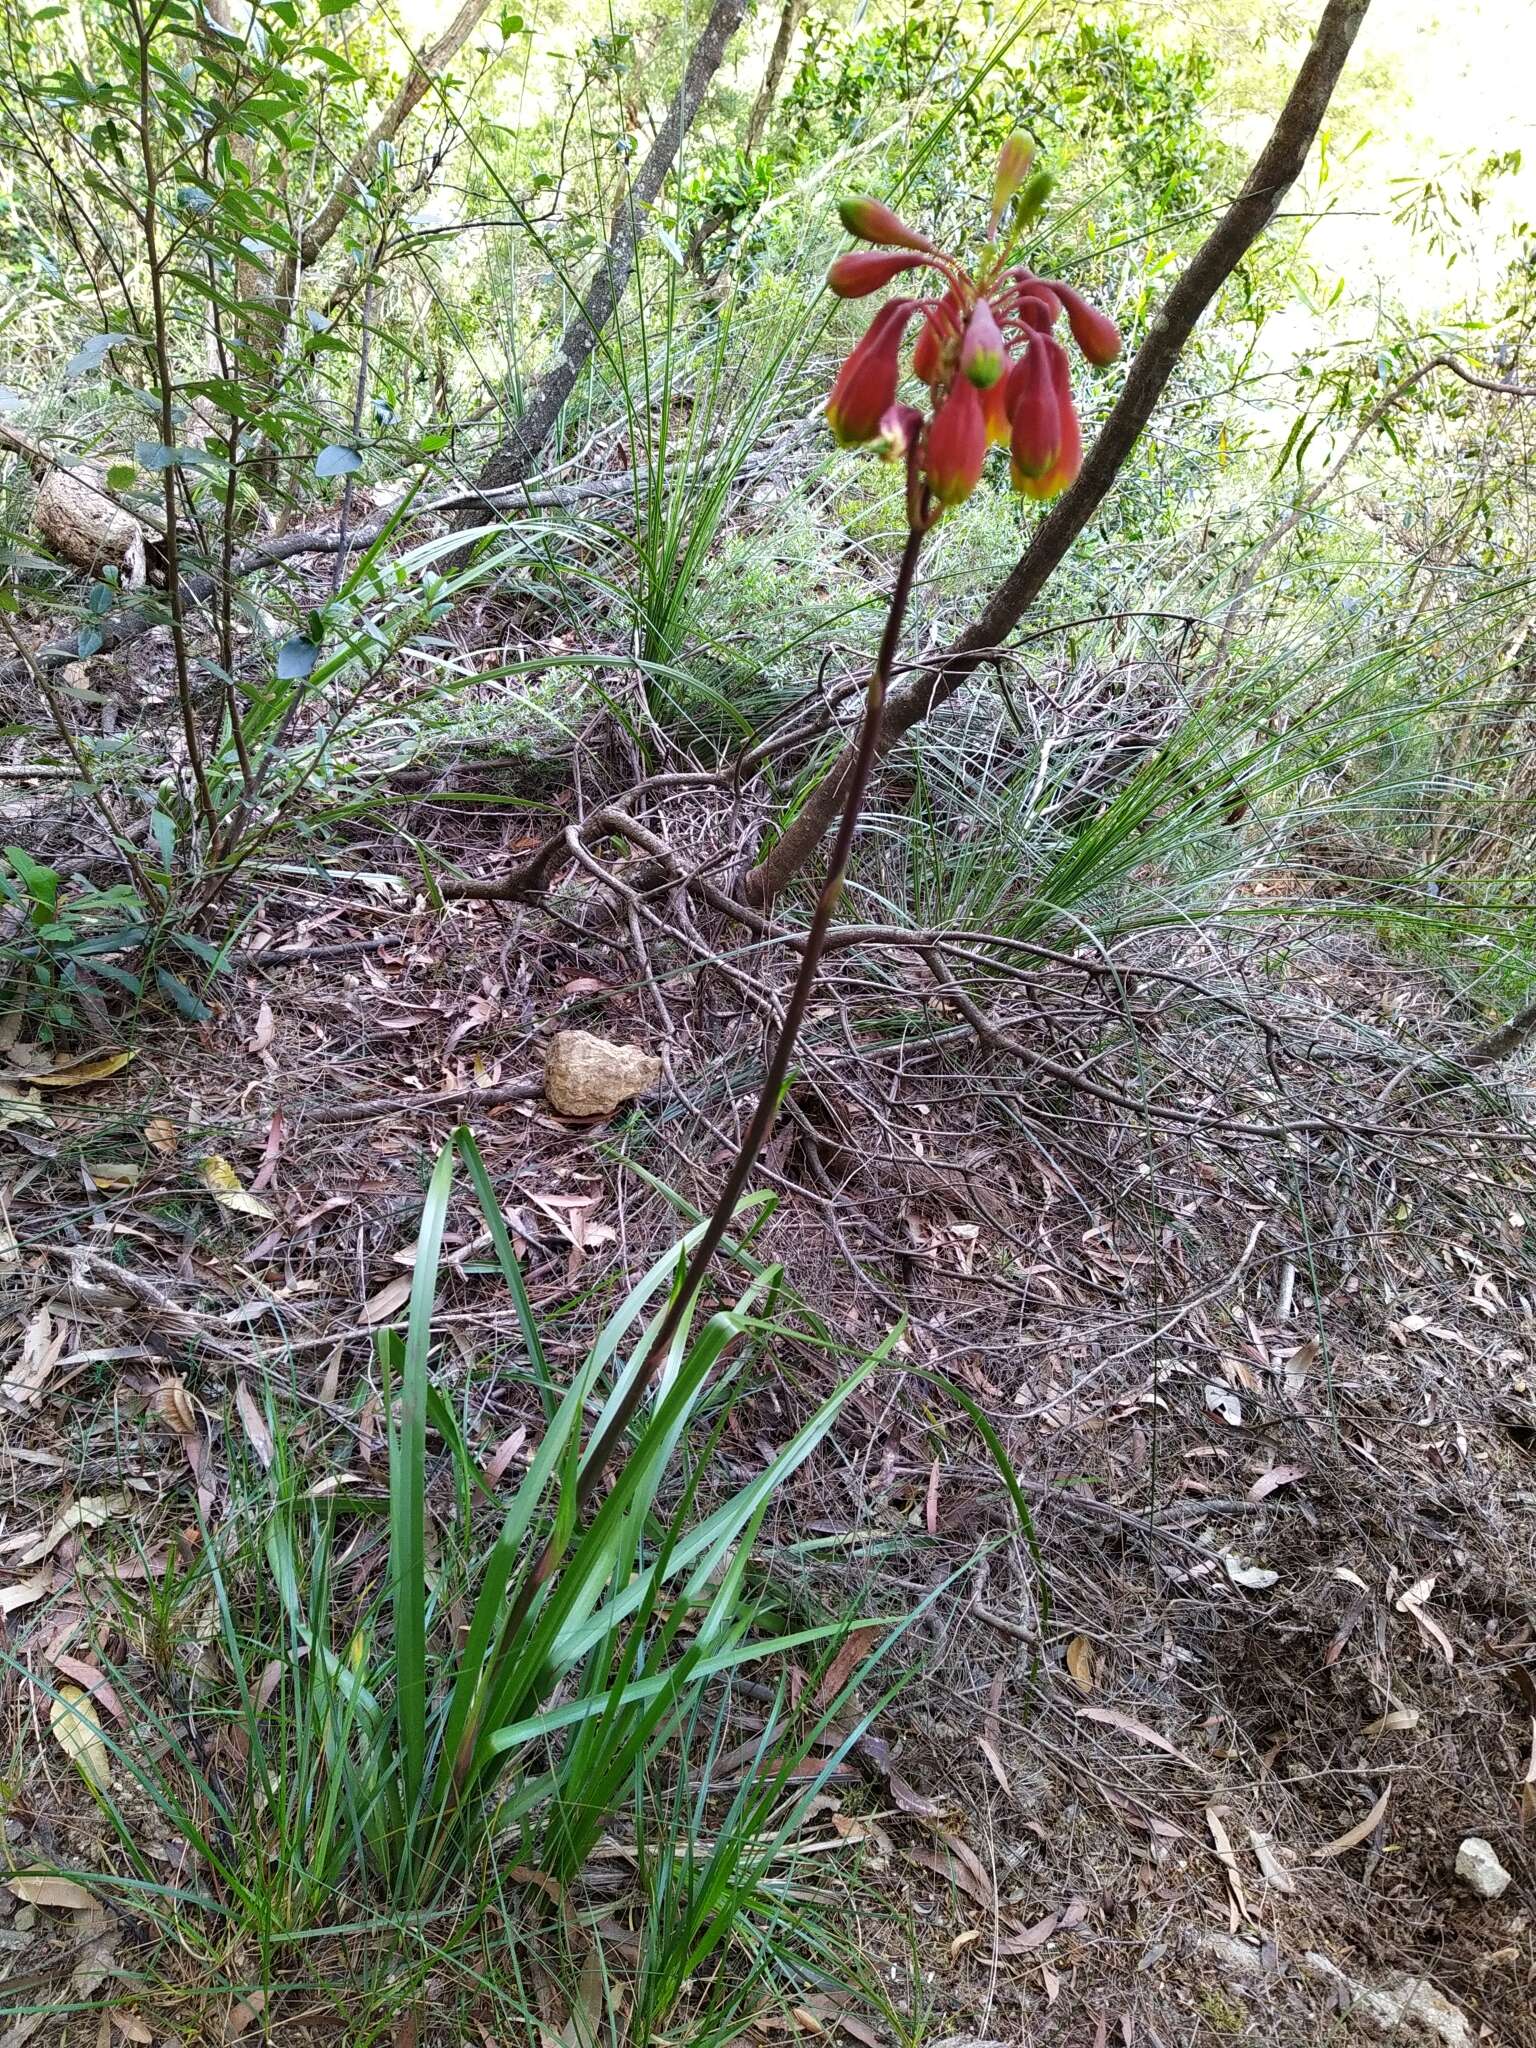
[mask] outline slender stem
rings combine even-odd
[[[206,770],[189,664],[184,597],[181,585],[178,527],[177,476],[173,453],[175,439],[174,386],[162,257],[158,242],[158,167],[155,154],[150,88],[150,38],[154,29],[135,9],[138,50],[138,132],[145,183],[142,223],[152,306],[152,355],[156,370],[162,447],[165,528],[164,555],[168,604],[180,717],[196,794],[196,806],[210,838],[210,850],[216,850],[218,818]]]
[[[578,1509],[588,1504],[666,1358],[734,1218],[737,1206],[777,1115],[797,1038],[810,1004],[826,940],[842,890],[878,744],[882,713],[927,523],[911,523],[893,589],[878,654],[868,682],[852,770],[847,781],[842,814],[828,868],[803,945],[799,969],[762,1084],[757,1106],[705,1229],[684,1270],[649,1347],[650,1370],[636,1374],[625,1398],[589,1451],[575,1484]],[[498,1647],[514,1640],[536,1597],[558,1566],[559,1556],[552,1536],[522,1581],[509,1606],[498,1637]],[[453,1805],[465,1791],[479,1735],[479,1715],[471,1714],[453,1762]],[[481,1698],[495,1691],[488,1682]]]

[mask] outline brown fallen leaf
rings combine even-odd
[[[95,1902],[90,1894],[80,1885],[66,1878],[42,1873],[25,1872],[12,1874],[5,1880],[6,1888],[24,1904],[77,1911],[93,1910]]]
[[[1224,1809],[1206,1807],[1205,1816],[1216,1854],[1226,1876],[1235,1931],[1236,1925],[1252,1919],[1243,1884],[1241,1874],[1224,1820]]]
[[[135,2014],[114,2008],[108,2011],[107,2017],[111,2027],[127,2041],[134,2044],[152,2044],[154,2038],[152,2030]]]
[[[95,1703],[106,1710],[120,1725],[128,1725],[127,1716],[112,1686],[98,1667],[61,1649],[51,1649],[48,1653],[49,1660],[58,1671],[82,1687]]]
[[[1044,1945],[1060,1928],[1062,1915],[1053,1911],[1029,1927],[1018,1932],[1000,1937],[995,1945],[994,1956],[998,1959],[1008,1959],[1026,1954]]]
[[[144,1127],[144,1136],[151,1149],[161,1156],[169,1156],[176,1151],[179,1141],[177,1129],[171,1120],[162,1116],[149,1118]]]
[[[371,1326],[387,1322],[401,1310],[409,1299],[413,1283],[413,1274],[406,1272],[392,1278],[367,1299],[361,1311],[361,1321]]]
[[[152,1409],[176,1435],[195,1435],[199,1430],[199,1420],[197,1406],[179,1375],[169,1375],[160,1382],[151,1400]]]
[[[826,1712],[838,1699],[880,1635],[880,1629],[873,1625],[852,1629],[839,1646],[817,1689],[812,1710],[817,1715]]]
[[[943,1878],[981,1905],[990,1909],[995,1903],[995,1892],[987,1872],[969,1846],[953,1836],[945,1835],[941,1845],[922,1842],[903,1846],[902,1853],[907,1859]]]
[[[264,1470],[270,1470],[275,1458],[275,1444],[266,1417],[243,1379],[237,1377],[235,1389],[236,1406],[244,1430],[258,1461]]]
[[[1260,1502],[1273,1492],[1284,1486],[1295,1483],[1306,1475],[1309,1468],[1299,1465],[1282,1465],[1272,1467],[1261,1475],[1248,1490],[1248,1499],[1253,1502]]]
[[[1110,1708],[1081,1707],[1076,1710],[1077,1718],[1091,1721],[1117,1730],[1170,1756],[1197,1772],[1201,1768],[1189,1755],[1157,1731],[1127,1715]]]
[[[226,2042],[234,2042],[243,2036],[265,2009],[267,2002],[267,1992],[256,1988],[240,2000],[231,2004],[225,2019],[223,2037]]]
[[[270,1221],[275,1219],[275,1212],[260,1198],[249,1193],[240,1182],[234,1168],[227,1159],[217,1155],[207,1155],[200,1161],[200,1174],[205,1187],[221,1208],[229,1213]]]
[[[1095,1663],[1092,1647],[1083,1635],[1076,1635],[1069,1641],[1065,1654],[1066,1668],[1078,1690],[1085,1696],[1091,1696],[1095,1686]]]
[[[1315,1860],[1321,1861],[1333,1859],[1346,1853],[1366,1840],[1375,1830],[1385,1816],[1393,1788],[1390,1781],[1365,1818],[1333,1841],[1313,1852]]]
[[[111,1077],[126,1067],[135,1057],[133,1049],[112,1049],[75,1057],[39,1071],[27,1071],[23,1077],[29,1087],[51,1089],[66,1089],[91,1085]]]
[[[246,1049],[253,1054],[259,1054],[270,1048],[274,1035],[274,1020],[270,1002],[263,999],[259,1008],[257,1020],[252,1036],[247,1042]]]

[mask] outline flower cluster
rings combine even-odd
[[[1053,184],[1048,172],[1029,174],[1033,145],[1017,134],[1003,147],[996,178],[986,261],[973,273],[873,198],[842,201],[839,214],[850,234],[873,248],[848,252],[831,265],[827,286],[840,298],[863,298],[913,271],[935,271],[945,287],[936,298],[894,297],[879,308],[836,378],[825,412],[842,446],[875,444],[888,456],[908,452],[915,493],[909,513],[914,523],[928,523],[975,490],[991,445],[1009,445],[1013,486],[1028,498],[1049,500],[1073,481],[1081,465],[1082,447],[1067,350],[1054,331],[1064,316],[1072,340],[1090,365],[1105,366],[1118,356],[1122,342],[1116,326],[1072,287],[1010,262],[1011,247],[1040,214]],[[916,323],[910,368],[929,391],[929,414],[897,401],[903,344]],[[1006,215],[1010,229],[1000,248],[997,233]]]

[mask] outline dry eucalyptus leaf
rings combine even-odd
[[[95,1902],[84,1888],[68,1879],[42,1873],[28,1872],[13,1874],[5,1880],[6,1888],[23,1903],[38,1906],[79,1911],[93,1910]]]
[[[67,1089],[95,1084],[116,1074],[126,1067],[135,1056],[132,1049],[113,1049],[85,1055],[59,1062],[44,1070],[27,1072],[25,1079],[30,1087],[49,1089]]]
[[[1243,1412],[1241,1400],[1237,1392],[1223,1382],[1209,1381],[1204,1386],[1203,1394],[1205,1407],[1211,1414],[1219,1416],[1231,1427],[1241,1427],[1243,1420]]]
[[[1443,1655],[1449,1666],[1455,1663],[1455,1648],[1451,1640],[1439,1624],[1427,1613],[1426,1604],[1437,1582],[1434,1575],[1418,1580],[1403,1593],[1395,1603],[1397,1611],[1411,1616],[1424,1635]]]
[[[46,1305],[40,1306],[29,1320],[17,1360],[0,1387],[0,1394],[17,1406],[38,1406],[54,1368],[63,1351],[68,1334],[67,1324],[55,1323]]]
[[[80,1497],[61,1513],[44,1537],[16,1561],[23,1568],[38,1563],[51,1554],[66,1537],[78,1529],[89,1529],[99,1527],[114,1516],[125,1512],[131,1503],[125,1494]]]
[[[158,1116],[148,1120],[144,1127],[144,1136],[151,1149],[161,1156],[168,1156],[176,1151],[179,1141],[177,1129],[169,1118]]]
[[[0,1615],[5,1615],[25,1607],[46,1596],[52,1585],[51,1573],[40,1573],[27,1580],[19,1580],[7,1585],[0,1585]]]
[[[1407,1732],[1417,1727],[1421,1719],[1419,1710],[1411,1708],[1396,1708],[1386,1712],[1362,1728],[1362,1734],[1367,1737],[1378,1737],[1389,1732]]]
[[[362,1320],[370,1326],[386,1322],[396,1315],[409,1298],[413,1282],[412,1273],[406,1272],[392,1278],[367,1299],[362,1310]]]
[[[76,1684],[60,1685],[50,1707],[50,1728],[60,1747],[92,1785],[101,1790],[109,1788],[111,1777],[109,1755],[94,1704],[87,1693]]]
[[[142,1176],[142,1168],[134,1161],[91,1161],[86,1169],[91,1184],[97,1189],[103,1191],[123,1190],[133,1187]]]
[[[1252,1563],[1230,1549],[1224,1549],[1219,1553],[1224,1569],[1232,1583],[1247,1590],[1265,1591],[1274,1587],[1279,1581],[1279,1572]]]
[[[1286,1894],[1293,1894],[1297,1887],[1291,1872],[1278,1857],[1268,1836],[1250,1827],[1248,1836],[1265,1882],[1272,1888]]]
[[[1324,1861],[1343,1855],[1366,1840],[1375,1830],[1385,1816],[1393,1788],[1389,1782],[1365,1818],[1336,1839],[1313,1853],[1316,1861]]]
[[[247,1437],[263,1470],[270,1470],[275,1456],[275,1444],[265,1416],[243,1379],[237,1379],[235,1390],[236,1407]]]
[[[263,1220],[274,1220],[275,1212],[260,1198],[249,1193],[243,1186],[229,1160],[217,1155],[207,1155],[200,1161],[200,1172],[204,1185],[221,1208],[230,1213]]]
[[[1285,1361],[1283,1387],[1287,1396],[1294,1398],[1301,1390],[1311,1369],[1317,1362],[1321,1354],[1321,1343],[1315,1336],[1304,1341]]]

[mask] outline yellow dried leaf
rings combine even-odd
[[[91,1162],[87,1169],[92,1184],[99,1190],[107,1191],[130,1188],[135,1185],[141,1176],[142,1169],[136,1162],[122,1161]]]
[[[84,1689],[72,1684],[63,1684],[50,1707],[50,1726],[55,1740],[88,1781],[98,1789],[105,1790],[110,1784],[110,1766],[108,1752],[94,1704]]]
[[[242,1186],[233,1167],[227,1159],[217,1155],[207,1155],[200,1161],[200,1172],[204,1185],[222,1209],[230,1213],[265,1220],[273,1220],[275,1212],[258,1197],[251,1194]]]
[[[168,1156],[176,1151],[179,1140],[177,1129],[170,1119],[162,1116],[150,1118],[144,1127],[145,1139],[152,1149],[161,1156]]]
[[[132,1049],[117,1049],[85,1055],[58,1063],[46,1070],[29,1072],[24,1077],[30,1087],[65,1089],[91,1085],[111,1077],[127,1066],[135,1056]]]

